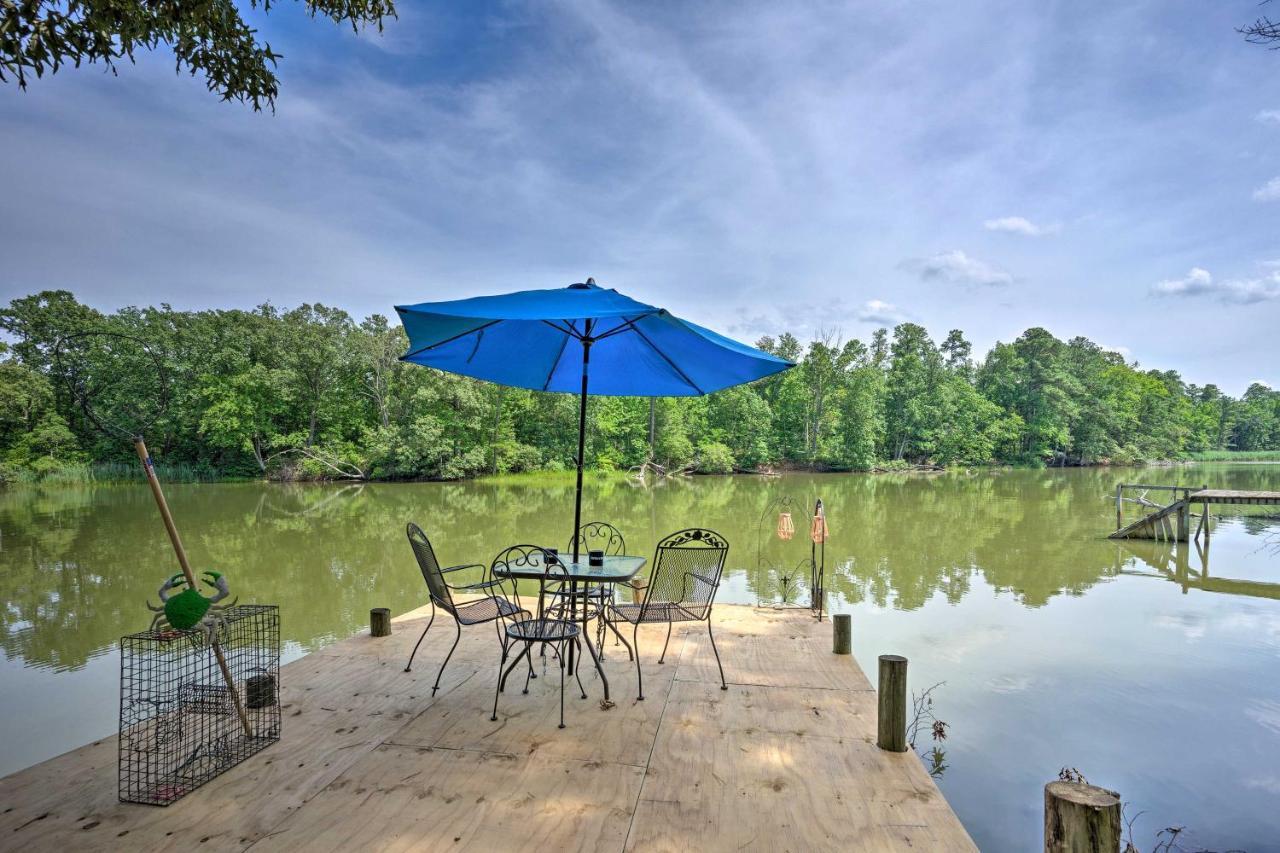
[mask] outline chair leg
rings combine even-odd
[[[495,697],[493,711],[491,717],[491,721],[497,721],[497,711],[499,696],[502,691],[502,684],[504,680],[503,672],[509,652],[509,645],[503,646],[503,652],[498,671],[499,676],[498,683],[495,690]]]
[[[560,675],[560,716],[559,729],[565,729],[564,714],[564,705],[565,669],[566,667],[564,655],[560,653],[559,657]]]
[[[455,625],[457,632],[454,642],[440,668],[432,690],[432,696],[434,696],[439,687],[440,680],[450,658],[457,646],[461,636],[461,624],[455,620]]]
[[[615,636],[615,645],[619,645],[619,640],[623,646],[627,649],[629,660],[634,660],[634,655],[632,647],[621,633],[612,619],[606,622],[607,627],[612,631]]]
[[[587,694],[580,678],[580,668],[576,668],[574,673],[579,687],[582,699],[587,699]],[[578,658],[581,659],[583,654],[581,643],[575,637],[574,642],[577,647]]]
[[[412,662],[420,645],[433,623],[436,614],[436,610],[433,602],[431,605],[431,616],[428,623],[414,647],[408,662],[404,670],[406,672],[411,672],[411,668]]]
[[[710,617],[708,614],[707,624],[708,632],[713,650],[715,654],[720,675],[722,682],[722,690],[727,690],[727,684],[714,638],[712,631]]]
[[[526,674],[526,681],[521,694],[527,695],[529,691],[529,684],[531,679],[534,675],[532,663],[532,657],[531,652],[528,656],[528,668]],[[545,644],[542,645],[545,649]]]
[[[668,622],[668,630],[666,638],[660,658],[659,664],[665,664],[665,654],[668,647],[674,622]]]
[[[638,642],[638,633],[639,623],[636,623],[633,632],[633,641],[635,652],[635,659],[638,683],[638,696],[637,701],[644,701],[643,690],[643,685],[641,665]]]
[[[529,656],[530,652],[530,644],[527,642],[525,648],[512,660],[511,664],[501,675],[499,686],[500,692],[505,690],[505,682],[511,673],[520,661],[520,659]],[[526,683],[526,693],[527,691],[527,681]]]

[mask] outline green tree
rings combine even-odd
[[[280,57],[267,42],[260,42],[257,29],[244,20],[245,4],[229,0],[186,2],[182,0],[91,0],[65,3],[54,0],[8,0],[0,4],[0,80],[14,79],[25,90],[31,74],[39,77],[59,71],[63,66],[101,63],[114,73],[122,60],[134,61],[137,53],[167,44],[176,57],[176,71],[203,74],[208,90],[227,100],[247,102],[256,110],[273,105],[279,91],[275,68]],[[304,0],[310,17],[326,17],[338,23],[348,23],[356,30],[365,25],[376,25],[380,32],[385,18],[396,16],[393,0]],[[271,11],[272,3],[249,0],[248,7],[263,13]]]

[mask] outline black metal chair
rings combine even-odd
[[[567,643],[574,643],[578,656],[582,656],[579,626],[572,621],[556,617],[558,612],[546,604],[569,582],[569,572],[549,551],[534,545],[516,545],[501,551],[490,566],[490,576],[500,567],[532,569],[540,572],[536,615],[522,608],[518,614],[502,617],[505,636],[491,721],[496,721],[499,696],[504,690],[507,678],[523,658],[530,665],[522,693],[528,694],[529,680],[533,675],[531,650],[536,643],[544,650],[549,644],[560,665],[560,728],[564,728],[564,690]],[[522,642],[525,647],[507,664],[511,648]],[[582,698],[588,698],[576,667],[575,674]],[[516,607],[521,605],[516,591]]]
[[[673,625],[678,622],[705,621],[722,682],[722,689],[727,690],[727,684],[712,631],[710,618],[715,595],[719,585],[728,550],[728,542],[716,532],[700,528],[691,528],[671,534],[657,545],[646,597],[638,604],[610,604],[610,619],[633,624],[633,639],[638,682],[638,699],[643,700],[643,684],[638,641],[638,630],[641,624],[667,623],[668,631],[659,663],[664,663]]]
[[[630,646],[615,626],[608,624],[608,606],[614,599],[613,584],[589,585],[577,590],[561,590],[554,598],[555,606],[562,614],[566,612],[577,613],[583,609],[587,614],[587,620],[597,619],[597,647],[603,657],[604,633],[607,626],[627,648],[629,659],[633,657]],[[591,550],[599,550],[610,556],[622,555],[626,553],[625,539],[620,531],[609,522],[593,521],[582,524],[577,535],[569,541],[566,552],[572,554],[576,545],[580,559],[585,559]]]
[[[441,677],[460,639],[462,626],[488,623],[527,612],[519,608],[518,597],[514,605],[503,593],[503,584],[509,584],[515,594],[515,581],[503,578],[494,578],[491,573],[485,576],[486,567],[481,564],[466,564],[442,568],[428,538],[419,526],[411,522],[407,525],[406,532],[429,592],[429,599],[432,609],[428,624],[415,645],[404,671],[410,672],[414,656],[434,622],[437,607],[450,614],[454,619],[457,632],[455,639],[441,666],[432,689],[432,696],[438,690]],[[475,583],[456,585],[448,583],[446,575],[464,570],[477,568],[482,570],[481,580]],[[484,598],[455,604],[452,593],[456,591],[463,592],[484,593]],[[507,639],[499,632],[499,639],[505,648]]]

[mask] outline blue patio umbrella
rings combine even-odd
[[[395,306],[411,342],[402,360],[513,387],[579,394],[579,426],[574,524],[575,562],[581,513],[587,394],[614,396],[696,396],[766,377],[790,368],[793,363],[728,338],[596,284],[591,278],[564,288],[521,291],[500,295]]]

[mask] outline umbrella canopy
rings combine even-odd
[[[411,342],[402,360],[505,385],[536,390],[580,394],[579,437],[574,528],[575,556],[580,519],[587,394],[622,396],[696,396],[766,377],[790,368],[793,363],[731,339],[608,289],[601,288],[591,279],[565,288],[521,291],[502,295],[395,306]]]

